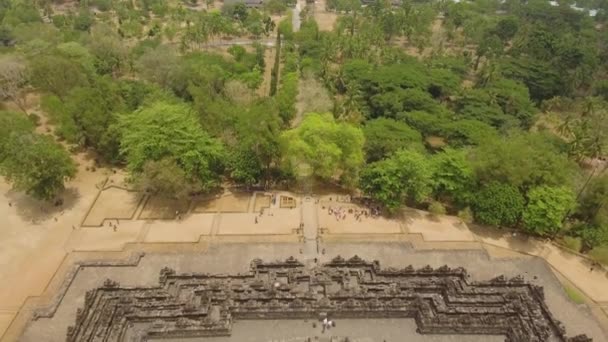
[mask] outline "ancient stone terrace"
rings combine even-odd
[[[420,334],[464,334],[505,335],[507,341],[592,341],[585,336],[568,338],[560,322],[553,318],[544,302],[543,288],[525,282],[522,277],[507,279],[501,276],[487,282],[469,282],[466,270],[462,268],[451,269],[446,266],[435,269],[428,266],[417,270],[409,266],[402,269],[381,269],[379,262],[368,262],[356,256],[347,260],[338,256],[328,263],[308,267],[292,257],[284,261],[266,263],[258,259],[252,261],[250,273],[229,275],[191,274],[179,274],[168,268],[161,270],[158,288],[126,288],[108,279],[103,286],[87,292],[84,308],[78,310],[76,324],[68,329],[67,341],[144,341],[151,338],[200,337],[229,335],[234,320],[261,319],[315,319],[326,314],[334,318],[414,318]]]

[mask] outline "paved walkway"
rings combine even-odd
[[[591,272],[590,262],[586,259],[570,252],[568,252],[556,246],[551,243],[547,243],[533,238],[516,235],[507,234],[497,235],[496,233],[489,236],[484,234],[475,234],[479,241],[487,245],[503,248],[525,254],[541,257],[547,261],[554,269],[570,281],[585,294],[596,303],[608,305],[608,274],[603,270],[596,269]]]
[[[317,258],[318,252],[318,228],[317,207],[313,198],[309,197],[305,197],[302,201],[302,220],[303,226],[304,248],[303,253],[307,259]]]

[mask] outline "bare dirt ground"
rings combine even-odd
[[[329,31],[333,30],[333,29],[338,17],[338,14],[334,12],[328,12],[326,9],[326,0],[316,0],[314,6],[314,18],[318,25],[320,30],[325,31]]]
[[[276,51],[276,48],[266,48],[264,56],[265,65],[264,72],[263,82],[258,89],[259,96],[264,97],[269,96],[272,70],[274,63]]]
[[[269,208],[271,204],[271,196],[267,195],[260,194],[256,194],[253,212],[257,213],[266,208]]]
[[[137,192],[128,192],[120,188],[110,187],[101,192],[94,205],[84,221],[82,226],[101,226],[104,222],[105,219],[130,219],[134,217],[135,212],[143,197],[141,193]]]
[[[402,232],[399,221],[389,219],[382,217],[374,217],[362,215],[357,219],[354,212],[357,211],[367,210],[368,209],[355,204],[347,203],[341,203],[333,201],[320,201],[319,216],[319,226],[328,230],[329,234],[398,234]],[[336,210],[343,214],[335,214]]]
[[[147,200],[143,209],[139,217],[141,219],[174,219],[180,215],[188,212],[190,200],[180,200],[159,196],[152,196]]]

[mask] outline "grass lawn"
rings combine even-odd
[[[564,288],[567,295],[574,303],[579,304],[584,304],[585,302],[584,295],[577,289],[573,287],[569,286],[565,286]]]

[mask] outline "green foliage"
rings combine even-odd
[[[470,207],[466,207],[464,208],[465,209],[459,210],[457,215],[463,222],[468,224],[473,222],[474,216],[474,215]]]
[[[595,225],[608,226],[608,174],[604,174],[590,180],[580,198],[577,212],[577,216],[582,220],[590,225]]]
[[[363,192],[382,204],[391,211],[396,210],[404,201],[408,200],[420,203],[427,199],[432,191],[432,166],[426,156],[419,152],[407,150],[400,150],[389,158],[367,165],[361,174],[360,187]]]
[[[582,224],[574,228],[572,234],[582,239],[584,249],[587,250],[595,248],[601,246],[608,245],[608,224]]]
[[[262,101],[252,105],[248,110],[240,115],[236,124],[236,133],[239,139],[237,145],[232,148],[229,160],[230,177],[237,182],[248,186],[269,181],[275,165],[279,163],[280,153],[279,138],[281,121],[277,110],[271,101]]]
[[[0,172],[15,189],[23,191],[38,199],[51,200],[64,189],[64,182],[76,175],[76,168],[68,153],[59,145],[54,142],[51,137],[29,133],[21,134],[14,132],[9,135],[4,147],[3,159],[0,165]]]
[[[85,8],[81,8],[77,16],[74,17],[73,22],[73,27],[75,30],[82,31],[88,31],[94,23],[94,19],[93,15],[89,10]]]
[[[564,93],[565,88],[564,80],[560,74],[560,70],[545,62],[527,57],[520,57],[516,59],[512,58],[506,59],[501,65],[503,75],[510,78],[519,80],[525,84],[529,89],[530,97],[534,100],[538,102]]]
[[[564,289],[569,299],[575,303],[576,304],[583,304],[585,303],[585,299],[584,295],[575,288],[570,286],[565,286]]]
[[[524,209],[524,198],[516,187],[508,184],[494,183],[490,183],[482,188],[475,196],[472,200],[475,218],[480,223],[498,226],[513,226],[518,222]]]
[[[386,157],[401,149],[411,149],[420,151],[424,150],[421,134],[404,123],[396,120],[384,118],[378,118],[367,122],[363,128],[365,139],[365,143],[364,147],[368,162],[372,162],[377,161]]]
[[[135,188],[144,191],[154,194],[158,194],[162,196],[177,198],[186,198],[190,193],[194,193],[200,191],[201,187],[197,179],[189,177],[183,169],[178,164],[175,159],[168,157],[158,161],[154,160],[150,160],[145,163],[142,171],[134,180]]]
[[[456,111],[460,118],[479,121],[495,127],[501,127],[509,124],[510,119],[502,110],[496,101],[489,92],[483,89],[471,89],[465,91],[463,95],[456,103]]]
[[[295,170],[296,175],[306,168],[310,168],[312,175],[325,180],[330,180],[339,177],[344,185],[351,186],[356,184],[360,169],[364,161],[363,152],[364,136],[360,129],[345,123],[337,123],[330,114],[324,114],[308,113],[298,127],[284,132],[281,137],[283,152],[288,169]]]
[[[151,82],[157,83],[159,85],[164,88],[168,88],[176,77],[177,70],[180,60],[174,49],[165,45],[158,45],[156,48],[148,49],[136,60],[136,67],[141,77]]]
[[[582,239],[575,237],[566,236],[562,238],[562,242],[565,247],[572,250],[576,252],[580,252],[583,244]]]
[[[298,91],[298,74],[294,72],[283,74],[281,81],[281,86],[275,96],[276,101],[278,105],[279,110],[279,114],[282,119],[284,124],[288,125],[294,117],[296,113],[296,109],[295,105]]]
[[[537,133],[527,133],[514,135],[486,142],[472,151],[472,156],[476,177],[484,184],[495,182],[502,182],[524,190],[533,187],[542,185],[555,186],[572,186],[577,168],[575,164],[567,158],[561,149],[562,142],[551,136]]]
[[[593,249],[589,252],[589,256],[595,260],[605,265],[608,265],[608,246],[600,246],[602,247],[597,247]]]
[[[444,205],[440,202],[436,201],[432,201],[430,205],[428,207],[428,211],[433,215],[437,216],[446,214],[446,209]]]
[[[495,28],[494,32],[501,40],[505,42],[510,40],[514,37],[517,32],[519,28],[519,24],[517,18],[513,17],[507,17],[498,21]]]
[[[121,139],[121,153],[125,156],[128,168],[135,177],[142,172],[147,162],[152,161],[159,161],[166,158],[173,158],[179,167],[184,171],[187,178],[194,181],[200,182],[202,189],[207,190],[218,185],[222,161],[224,153],[221,144],[208,136],[198,123],[190,108],[186,105],[172,104],[158,102],[129,114],[120,116],[118,124],[120,129]]]
[[[67,58],[53,55],[48,55],[33,59],[30,63],[30,81],[32,85],[43,91],[51,93],[56,95],[60,98],[64,98],[70,90],[78,86],[82,86],[88,84],[88,80],[84,69],[80,66]]]
[[[4,13],[2,20],[2,25],[8,27],[14,27],[20,24],[30,23],[35,22],[41,22],[42,20],[38,11],[36,7],[33,2],[27,1],[13,1],[8,8]]]
[[[433,172],[433,183],[434,193],[436,197],[453,199],[459,202],[467,202],[471,195],[471,189],[473,188],[475,181],[473,169],[471,164],[467,158],[467,151],[463,150],[455,150],[449,148],[433,156],[431,160]]]
[[[525,128],[528,128],[532,123],[533,116],[536,111],[533,104],[530,99],[528,88],[520,82],[514,80],[503,78],[499,78],[499,79],[488,82],[483,89],[490,93],[491,101],[496,103],[501,109],[503,113],[518,120],[520,125]]]
[[[281,32],[277,30],[276,45],[275,50],[276,48],[274,63],[271,72],[270,95],[270,96],[274,96],[277,92],[278,84],[280,69],[281,43],[282,42],[281,37]]]
[[[19,135],[28,133],[34,131],[34,125],[25,114],[9,111],[0,111],[0,164],[8,151],[5,146],[8,144],[10,135],[13,134]]]
[[[540,235],[556,235],[562,228],[562,223],[570,211],[574,209],[576,202],[573,192],[567,188],[561,187],[540,186],[531,189],[527,194],[528,200],[526,208],[524,209],[522,219],[524,228],[529,232]]]
[[[471,146],[479,146],[487,142],[495,141],[498,137],[498,133],[496,129],[488,124],[477,120],[469,119],[464,119],[445,123],[439,122],[437,128],[439,131],[435,133],[446,138],[449,144],[454,147]]]
[[[110,74],[119,72],[129,64],[129,57],[127,47],[118,34],[109,26],[102,24],[96,24],[91,30],[89,45],[90,52],[95,58],[95,66],[99,74]]]

